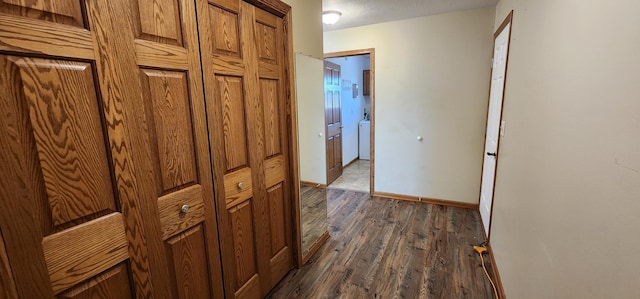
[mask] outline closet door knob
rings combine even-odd
[[[244,186],[243,182],[239,182],[237,186],[239,190],[241,190],[245,187]]]
[[[190,206],[186,204],[182,206],[181,209],[181,213],[187,213],[189,211],[190,207]]]

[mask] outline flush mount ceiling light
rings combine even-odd
[[[333,10],[327,10],[329,11],[324,11],[322,15],[322,22],[325,24],[330,24],[328,25],[334,24],[337,22],[342,14],[341,12]]]

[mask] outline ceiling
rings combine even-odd
[[[497,4],[498,0],[323,0],[323,11],[330,10],[337,10],[343,13],[337,24],[329,25],[323,25],[324,31],[328,31],[385,22],[438,14],[455,11],[479,8],[490,6]]]

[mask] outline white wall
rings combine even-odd
[[[283,0],[292,7],[293,23],[293,38],[295,57],[296,91],[297,109],[300,169],[300,180],[309,182],[326,184],[326,150],[324,137],[318,135],[319,131],[324,134],[324,106],[323,75],[322,24],[321,20],[322,8],[322,0]]]
[[[300,177],[301,181],[326,184],[326,153],[324,106],[323,64],[323,60],[297,53],[295,57],[296,75],[296,90],[298,109],[298,127],[300,170]]]
[[[500,23],[512,8],[514,12],[512,38],[503,115],[506,122],[506,134],[501,140],[501,149],[495,194],[491,242],[508,298],[638,298],[640,294],[640,78],[640,2],[636,0],[596,1],[572,0],[501,0],[497,8],[495,24]]]
[[[356,98],[353,98],[352,89],[345,90],[345,86],[342,86],[341,103],[342,137],[342,148],[343,166],[359,157],[359,122],[364,118],[365,98],[362,93],[363,79],[363,70],[368,70],[370,61],[369,55],[360,55],[358,56],[329,58],[325,59],[341,66],[341,79],[350,81],[358,85],[358,93]]]
[[[322,12],[322,0],[282,0],[292,7],[293,24],[292,28],[293,34],[294,52],[303,54],[321,59],[323,58],[323,45],[322,32],[323,30],[321,18]]]
[[[326,32],[324,36],[324,53],[369,48],[375,49],[375,191],[474,203],[478,202],[479,188],[487,104],[495,8],[485,8]],[[416,140],[418,135],[425,137],[423,143]]]

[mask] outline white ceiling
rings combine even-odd
[[[372,24],[438,14],[455,11],[472,9],[490,6],[497,4],[498,0],[323,0],[323,11],[330,10],[337,10],[343,13],[337,24],[329,25],[324,25],[324,31],[328,31]]]

